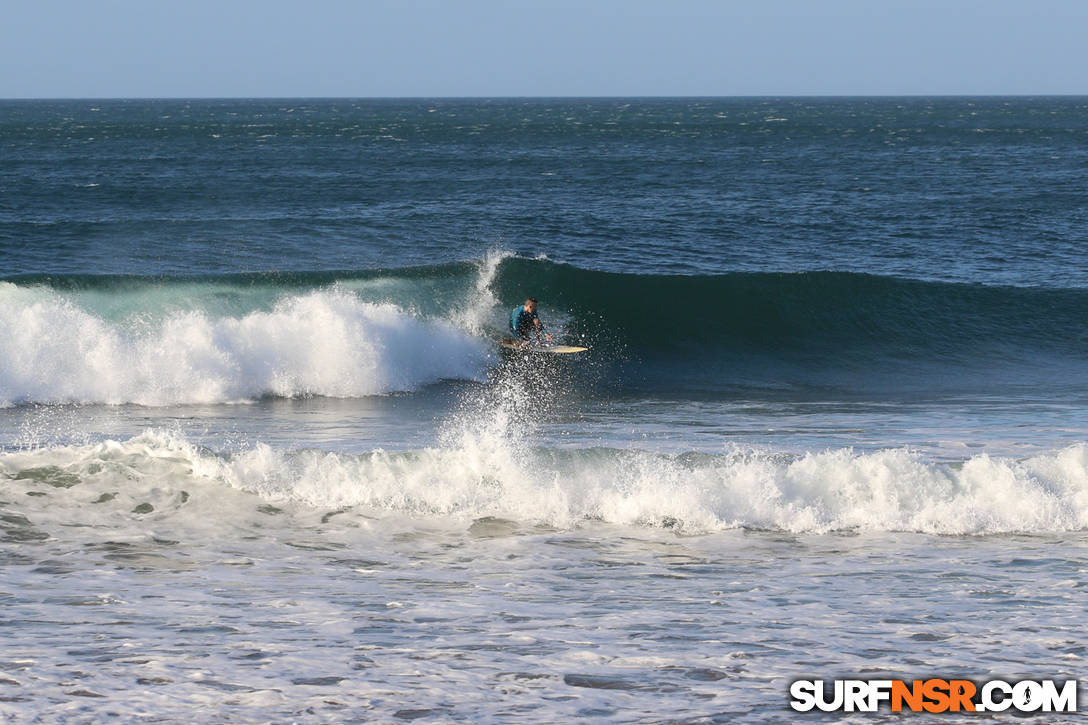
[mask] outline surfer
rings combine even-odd
[[[553,338],[545,329],[536,312],[538,304],[536,299],[531,297],[526,299],[525,303],[512,311],[510,317],[510,330],[517,344],[522,347],[529,346],[531,336],[536,335],[537,339],[542,335],[547,342],[552,342]]]

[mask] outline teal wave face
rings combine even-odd
[[[334,286],[356,294],[365,301],[395,304],[437,317],[452,306],[465,304],[465,293],[473,287],[477,266],[467,262],[382,270],[306,271],[243,273],[209,275],[15,275],[5,280],[20,287],[48,289],[64,295],[78,305],[110,321],[122,321],[133,318],[148,319],[179,312],[197,311],[215,316],[237,316],[270,309],[286,295],[304,293]]]
[[[719,391],[752,387],[830,386],[850,390],[981,388],[994,385],[1074,387],[1088,379],[1088,290],[985,286],[921,281],[842,272],[645,275],[593,271],[547,260],[496,255],[484,261],[373,270],[166,277],[35,276],[14,278],[7,283],[21,290],[45,289],[111,326],[146,331],[185,314],[198,314],[212,322],[273,313],[285,301],[328,290],[365,304],[390,305],[407,318],[455,325],[483,343],[503,335],[509,310],[530,295],[540,299],[542,316],[557,334],[593,348],[583,367],[593,369],[587,378],[621,389]]]
[[[359,278],[325,285],[300,287],[296,284],[244,284],[237,280],[65,280],[56,288],[47,285],[0,282],[0,336],[7,342],[0,350],[0,406],[27,403],[91,403],[161,405],[238,402],[270,395],[280,397],[363,397],[415,390],[448,379],[483,379],[491,346],[472,332],[469,321],[430,317],[386,300],[392,280]]]
[[[581,326],[592,328],[598,323],[615,332],[622,342],[670,349],[697,346],[755,351],[875,349],[935,356],[977,356],[987,348],[1002,354],[1019,347],[1050,348],[1063,354],[1079,350],[1087,330],[1088,290],[999,287],[920,281],[845,272],[771,273],[737,273],[717,275],[637,275],[590,271],[544,261],[513,259],[505,261],[495,284],[503,298],[518,299],[518,290],[530,289],[553,304],[570,308]]]
[[[844,388],[984,388],[993,384],[1083,386],[1088,372],[1088,290],[988,286],[922,281],[843,272],[777,273],[737,273],[717,275],[645,275],[598,272],[544,261],[513,259],[505,261],[495,283],[502,299],[518,299],[517,290],[530,289],[547,304],[571,311],[569,330],[628,363],[618,375],[630,375],[655,385],[711,389],[733,386],[826,385]]]

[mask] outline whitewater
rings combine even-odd
[[[331,290],[283,299],[269,311],[216,319],[198,311],[174,313],[152,326],[139,319],[114,326],[54,294],[14,289],[0,290],[0,331],[8,340],[0,367],[0,398],[8,404],[34,402],[58,403],[71,402],[134,403],[144,405],[241,401],[263,395],[357,397],[412,390],[443,378],[471,378],[481,370],[489,348],[448,324],[423,322],[394,306],[362,302],[350,295]]]
[[[588,359],[556,362],[498,352],[510,277],[585,274],[565,265],[494,251],[475,261],[439,267],[274,278],[28,279],[1,282],[0,421],[0,533],[6,577],[0,596],[11,615],[0,711],[17,720],[33,708],[59,720],[97,720],[124,702],[123,720],[186,719],[194,710],[222,720],[625,719],[633,708],[703,719],[764,720],[770,710],[785,716],[784,684],[811,671],[913,677],[918,668],[980,678],[1076,675],[1082,647],[1073,639],[1024,633],[1062,630],[1077,617],[1088,513],[1088,430],[1062,419],[1076,388],[1035,386],[1013,406],[970,391],[1003,369],[985,356],[956,355],[964,335],[994,342],[1011,374],[1051,376],[1069,326],[1059,321],[1054,341],[1024,340],[1014,325],[996,339],[972,302],[946,312],[954,332],[912,363],[948,376],[938,396],[921,399],[887,370],[850,388],[800,379],[785,388],[773,380],[824,348],[817,338],[767,350],[761,331],[709,323],[657,332],[665,350],[643,355],[639,341],[657,322],[643,315],[637,328],[597,324],[580,285],[554,286],[548,324],[557,335],[591,343]],[[864,341],[839,347],[830,369],[897,366],[894,353]],[[776,294],[782,279],[695,279],[723,290],[760,283]],[[724,361],[762,355],[761,370],[738,364],[724,385],[717,372]],[[855,304],[856,315],[881,301],[893,282]],[[882,645],[854,641],[858,629],[877,632]],[[818,336],[859,337],[827,322]],[[966,667],[951,647],[978,652]]]
[[[440,100],[0,102],[0,719],[15,722],[794,722],[787,692],[794,679],[1084,679],[1084,589],[1088,584],[1088,291],[1080,187],[1088,130],[1083,99],[604,99]],[[583,355],[545,357],[499,349],[511,310],[531,294],[556,340],[589,348]],[[865,721],[900,721],[888,710]]]
[[[687,535],[734,529],[813,533],[876,531],[963,535],[1079,532],[1088,526],[1088,447],[1081,445],[1020,461],[977,455],[959,465],[933,464],[904,449],[862,454],[846,449],[792,456],[766,451],[668,455],[620,449],[522,450],[506,434],[463,431],[452,446],[394,453],[380,450],[362,456],[311,450],[281,451],[262,443],[230,455],[208,452],[177,436],[151,430],[130,440],[6,453],[0,455],[0,472],[13,482],[9,488],[34,498],[21,508],[39,526],[81,525],[93,528],[132,512],[147,514],[162,527],[190,520],[192,508],[207,517],[220,495],[248,502],[221,522],[227,525],[235,515],[244,520],[267,504],[292,504],[369,519],[403,515],[455,521],[465,525],[491,517],[523,525],[575,531],[587,521],[668,529]]]

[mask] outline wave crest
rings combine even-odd
[[[196,492],[192,505],[222,518],[233,515],[195,496],[237,498],[239,493],[254,495],[251,511],[263,502],[352,511],[363,517],[387,515],[450,518],[467,523],[487,516],[572,529],[589,520],[632,526],[669,527],[687,535],[739,528],[807,533],[839,531],[895,531],[950,535],[1064,532],[1088,529],[1088,445],[1081,444],[1021,461],[980,455],[956,463],[934,463],[902,448],[865,453],[842,449],[795,456],[764,451],[738,450],[718,455],[690,453],[671,455],[616,449],[522,449],[494,440],[464,439],[461,446],[394,453],[378,450],[360,456],[321,451],[282,451],[260,444],[238,455],[216,455],[167,434],[150,432],[129,441],[1,454],[0,469],[12,485],[50,476],[63,482],[44,504],[50,516],[67,516],[58,496],[68,496],[74,508],[94,502],[99,493],[144,489],[173,504],[156,515],[173,516],[184,510],[170,487]],[[138,498],[121,496],[128,511]]]
[[[0,350],[0,400],[8,404],[28,402],[64,402],[160,405],[237,401],[269,394],[287,397],[313,395],[356,397],[410,390],[447,378],[477,379],[483,375],[489,349],[483,341],[442,319],[423,319],[393,304],[365,302],[346,290],[332,288],[284,296],[269,309],[218,318],[202,310],[177,311],[153,322],[136,319],[122,323],[110,322],[49,289],[0,283],[0,335],[6,342]]]
[[[451,325],[477,341],[505,334],[510,307],[532,294],[542,299],[542,316],[554,333],[592,348],[593,377],[619,387],[679,394],[824,388],[869,394],[912,392],[989,392],[1002,389],[1083,390],[1088,370],[1088,290],[968,285],[840,272],[649,275],[588,270],[545,259],[527,259],[496,249],[477,261],[381,270],[247,274],[206,277],[26,277],[0,284],[0,324],[20,338],[24,350],[0,352],[0,396],[9,401],[105,400],[116,401],[210,401],[265,393],[355,395],[418,387],[425,373],[399,383],[372,372],[373,385],[360,384],[356,354],[331,348],[332,360],[311,361],[328,373],[315,380],[289,364],[271,379],[259,370],[261,386],[229,385],[214,377],[204,392],[152,394],[153,383],[145,383],[138,394],[100,387],[99,374],[82,374],[67,357],[112,358],[175,377],[179,370],[153,364],[149,344],[128,355],[118,352],[137,337],[146,342],[171,324],[179,339],[162,341],[202,358],[194,362],[217,369],[216,354],[234,355],[234,347],[199,346],[194,319],[225,329],[231,320],[256,321],[288,299],[300,300],[334,291],[354,295],[358,303],[395,306],[405,314],[403,328],[446,329]],[[463,351],[444,343],[435,349],[412,344],[413,355],[394,352],[387,362],[390,370],[432,355],[431,372],[439,377],[481,377],[482,366],[465,363]],[[75,373],[76,386],[35,382],[36,370]],[[265,335],[278,338],[307,336],[287,313],[282,331],[268,326]],[[300,351],[284,348],[270,353],[263,368]],[[67,337],[57,344],[39,339],[55,328]],[[49,298],[28,312],[32,295]],[[79,318],[72,310],[83,310],[93,321]]]

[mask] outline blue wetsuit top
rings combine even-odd
[[[523,340],[528,340],[533,331],[538,328],[541,333],[545,332],[543,324],[536,328],[534,322],[539,323],[539,318],[536,312],[527,312],[523,305],[516,308],[511,312],[510,319],[510,328],[511,332],[514,336]]]

